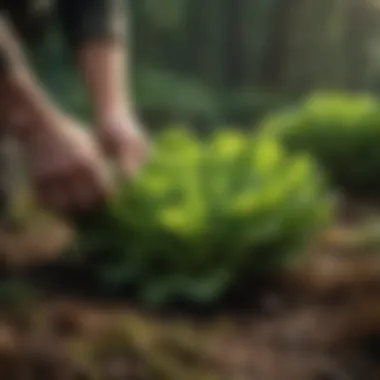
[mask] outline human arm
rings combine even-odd
[[[130,97],[127,91],[129,86],[126,82],[126,49],[125,44],[126,38],[126,14],[123,0],[83,0],[79,2],[75,0],[59,0],[59,12],[65,37],[73,54],[76,65],[83,77],[85,86],[89,93],[95,113],[95,118],[100,119],[105,115],[117,108],[124,108],[130,104]]]
[[[28,165],[36,194],[42,205],[50,209],[61,212],[68,212],[75,209],[91,206],[98,202],[105,195],[106,179],[101,156],[92,140],[71,120],[62,113],[50,100],[29,69],[19,41],[5,17],[0,17],[0,126],[4,133],[11,135],[19,141],[26,155]]]
[[[22,140],[38,133],[43,130],[50,128],[54,125],[51,120],[59,117],[59,112],[53,105],[48,97],[40,87],[29,68],[20,43],[9,22],[3,15],[0,15],[0,110],[1,128],[7,127],[7,132],[17,138]]]
[[[76,65],[83,78],[91,100],[95,122],[99,127],[98,132],[101,141],[107,152],[117,160],[128,171],[134,171],[134,167],[138,167],[146,151],[146,144],[133,106],[129,80],[127,73],[126,13],[123,0],[83,0],[79,3],[74,0],[59,0],[59,9],[64,33],[73,53]]]

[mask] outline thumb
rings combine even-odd
[[[129,148],[120,152],[119,153],[118,161],[120,168],[125,176],[129,179],[131,179],[135,177],[139,170],[140,166],[140,162],[139,157],[137,153],[134,148]]]

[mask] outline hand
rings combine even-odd
[[[103,118],[99,123],[99,141],[108,157],[114,160],[127,178],[134,177],[148,158],[149,149],[147,140],[139,123],[136,118],[130,116],[125,112],[121,113],[114,113]]]
[[[95,142],[75,121],[64,117],[56,117],[43,128],[35,128],[35,132],[24,142],[28,163],[37,197],[42,205],[51,210],[65,215],[87,210],[97,206],[105,201],[110,186],[104,160]]]

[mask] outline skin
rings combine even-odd
[[[133,111],[131,96],[127,91],[128,86],[124,84],[129,82],[125,79],[126,56],[123,44],[113,41],[105,40],[86,44],[78,53],[78,65],[93,104],[95,120],[98,127],[98,138],[105,152],[110,158],[115,160],[125,174],[132,176],[138,171],[147,154],[148,149],[145,137]]]
[[[0,22],[0,62],[1,66],[0,91],[1,125],[6,125],[8,133],[18,140],[25,151],[36,195],[43,206],[61,214],[65,214],[95,207],[106,199],[112,189],[112,184],[106,170],[105,157],[113,160],[128,178],[135,174],[146,159],[147,145],[136,117],[133,113],[124,75],[125,57],[124,45],[118,41],[106,38],[86,40],[76,48],[76,66],[81,73],[93,104],[95,121],[98,127],[94,135],[87,133],[76,120],[65,114],[53,103],[29,70],[20,45],[10,25],[2,18]]]

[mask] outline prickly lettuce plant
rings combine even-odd
[[[78,225],[79,246],[83,255],[99,263],[96,270],[99,281],[106,287],[120,288],[127,285],[135,288],[144,301],[150,304],[160,305],[177,297],[199,303],[209,303],[217,300],[240,282],[250,277],[271,272],[292,264],[302,251],[304,244],[329,218],[330,202],[322,177],[307,156],[289,156],[274,139],[259,135],[251,136],[227,128],[219,130],[207,141],[200,141],[184,128],[172,128],[162,133],[155,142],[155,153],[151,162],[135,182],[122,185],[118,194],[103,212],[81,221]]]

